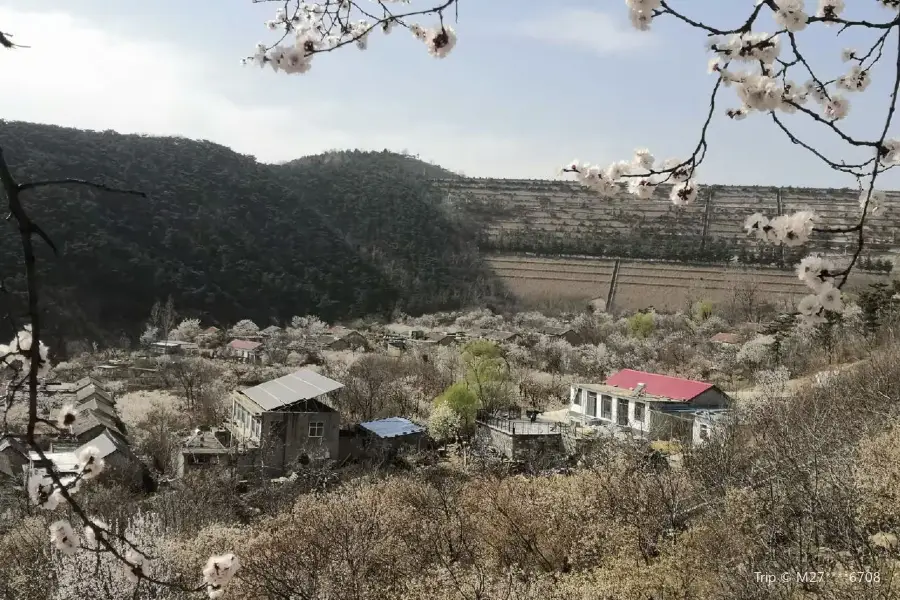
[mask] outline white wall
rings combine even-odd
[[[627,410],[628,426],[633,429],[646,432],[649,431],[650,419],[650,403],[644,401],[644,421],[639,421],[634,418],[634,409],[635,401],[629,399]],[[586,414],[587,402],[587,391],[572,385],[570,388],[570,412],[581,414]],[[599,416],[602,414],[602,399],[604,394],[597,393],[597,418],[603,423],[618,424],[618,402],[619,398],[612,394],[606,394],[611,397],[612,401],[611,412],[611,419],[605,419]],[[576,397],[580,397],[581,405],[575,404]]]

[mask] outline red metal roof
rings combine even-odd
[[[624,369],[607,378],[606,384],[617,387],[632,390],[640,383],[645,384],[645,393],[675,400],[688,401],[713,387],[713,384],[697,381],[628,369]]]
[[[231,341],[229,345],[231,348],[239,350],[246,350],[251,351],[256,349],[261,346],[261,343],[247,340],[236,339]]]

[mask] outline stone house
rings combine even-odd
[[[652,439],[693,439],[694,415],[699,410],[715,410],[728,409],[731,399],[713,384],[663,375],[625,369],[612,375],[603,384],[572,384],[570,391],[569,420],[587,425],[605,427],[614,433],[629,432],[637,436]]]
[[[342,388],[342,384],[307,369],[302,369],[296,372],[232,394],[232,415],[228,425],[232,435],[232,445],[243,451],[257,453],[265,466],[276,472],[282,472],[297,463],[315,459],[338,458],[340,415],[333,407],[329,395]]]

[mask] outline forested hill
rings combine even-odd
[[[0,146],[19,181],[76,177],[146,192],[148,199],[74,186],[41,188],[22,194],[30,212],[62,250],[59,259],[43,248],[39,257],[49,332],[56,338],[137,335],[153,301],[172,295],[180,313],[223,323],[250,317],[262,326],[312,311],[329,320],[379,312],[431,310],[466,302],[480,294],[488,283],[476,251],[464,228],[451,222],[428,182],[433,175],[450,176],[427,163],[390,153],[341,152],[306,158],[283,165],[266,165],[211,142],[80,130],[20,122],[0,122]],[[0,236],[0,272],[12,291],[23,289],[21,259],[17,233],[11,224],[6,235]]]

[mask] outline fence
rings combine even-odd
[[[479,414],[476,419],[477,422],[510,434],[511,435],[555,435],[562,433],[562,426],[554,422],[532,422],[528,420],[517,420],[483,414]]]

